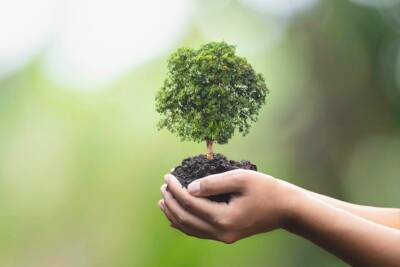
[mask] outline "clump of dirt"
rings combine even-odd
[[[182,161],[181,165],[176,167],[171,173],[173,175],[178,179],[182,186],[186,187],[193,181],[206,176],[225,172],[237,169],[245,169],[257,171],[257,166],[248,161],[244,160],[241,161],[229,160],[221,154],[215,154],[213,160],[208,160],[205,155],[199,155],[192,157],[187,158]],[[224,202],[228,203],[232,194],[226,193],[228,194],[224,194],[213,196],[207,197],[211,200],[218,202]]]

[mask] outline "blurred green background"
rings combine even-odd
[[[191,1],[187,0],[151,1],[3,0],[0,6],[0,266],[10,267],[83,266],[209,267],[230,266],[346,266],[342,262],[307,241],[282,231],[252,237],[231,245],[193,239],[171,229],[156,205],[163,175],[185,157],[205,152],[204,144],[184,142],[167,132],[156,130],[157,115],[154,106],[154,97],[166,74],[166,60],[171,52],[182,46],[197,47],[205,42],[223,40],[236,45],[238,54],[247,58],[258,72],[263,73],[271,92],[257,122],[245,138],[237,135],[228,144],[214,148],[233,159],[247,159],[257,164],[260,171],[279,177],[312,190],[352,202],[382,206],[400,206],[400,1],[390,0],[383,1],[363,0],[343,1],[293,0]]]

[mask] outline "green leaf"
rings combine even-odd
[[[188,140],[199,142],[206,140],[212,140],[222,144],[227,143],[237,129],[245,136],[249,131],[250,123],[257,120],[258,113],[265,100],[268,90],[262,75],[256,73],[246,59],[235,55],[235,47],[224,42],[211,42],[202,46],[197,50],[186,48],[180,48],[169,57],[168,64],[168,73],[163,85],[156,95],[156,110],[162,115],[158,124],[158,129],[165,128],[176,134],[183,140]]]

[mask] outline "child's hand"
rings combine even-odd
[[[400,267],[400,232],[398,228],[399,210],[355,205],[317,194],[264,174],[247,170],[236,170],[216,175],[212,175],[195,181],[189,185],[188,190],[184,189],[173,176],[166,176],[167,185],[162,186],[163,198],[158,204],[171,222],[172,226],[190,235],[201,238],[214,239],[227,243],[231,243],[248,236],[282,227],[288,231],[303,237],[311,241],[342,259],[353,266],[387,266]],[[217,195],[223,193],[234,193],[229,204],[210,201],[203,196]]]
[[[170,221],[172,226],[191,236],[217,240],[227,243],[232,243],[242,238],[262,232],[270,231],[282,226],[290,216],[294,200],[294,188],[283,182],[267,175],[252,171],[240,169],[206,177],[192,182],[187,189],[183,188],[175,177],[167,174],[165,178],[166,184],[161,187],[163,198],[159,202],[160,207]],[[230,203],[220,203],[211,201],[203,197],[233,192]]]

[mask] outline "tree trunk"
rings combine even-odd
[[[213,158],[213,141],[209,140],[206,140],[207,148],[207,158],[208,160],[212,160]]]

